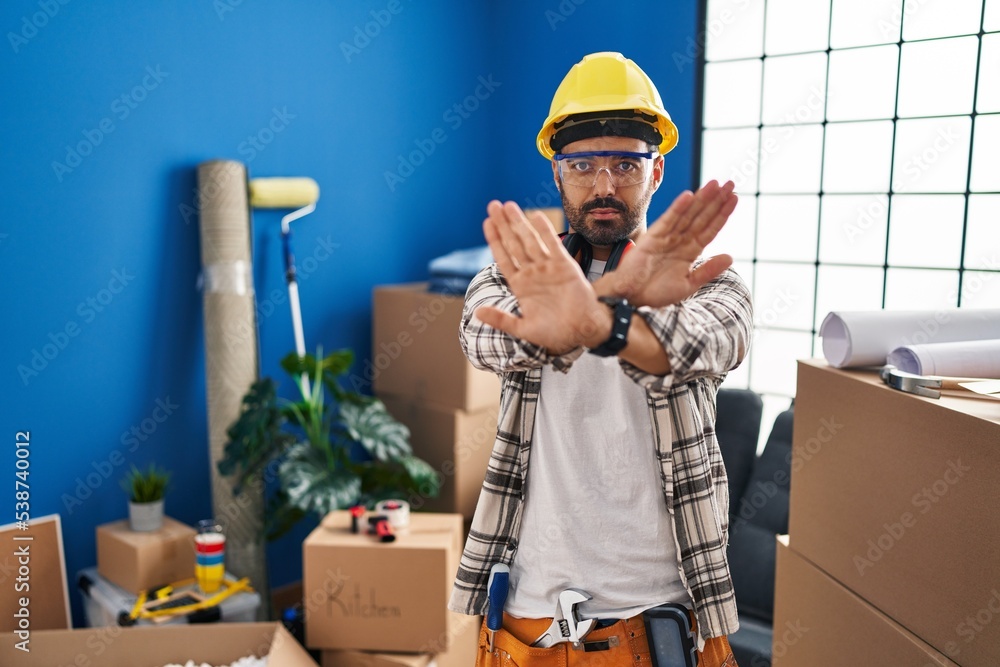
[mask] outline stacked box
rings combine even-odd
[[[384,395],[431,403],[456,410],[475,411],[498,405],[500,381],[495,374],[475,369],[462,352],[459,342],[459,328],[464,301],[463,297],[426,292],[426,283],[376,287],[374,293],[372,361],[365,368],[365,380],[370,380],[377,395]]]
[[[413,507],[462,514],[467,521],[472,519],[495,436],[500,396],[499,378],[495,374],[475,369],[466,358],[459,344],[459,328],[464,300],[460,297],[428,293],[424,284],[377,287],[374,296],[373,352],[367,375],[371,375],[375,391],[396,418],[410,428],[414,453],[427,461],[439,474],[442,489],[437,499],[410,499]]]
[[[436,498],[408,498],[412,508],[461,514],[465,519],[471,519],[476,507],[495,438],[498,414],[496,407],[469,412],[441,407],[437,405],[387,396],[381,397],[391,414],[410,429],[412,446],[416,455],[424,459],[439,473],[440,491]]]
[[[409,527],[398,532],[395,541],[386,543],[366,532],[352,533],[350,512],[339,511],[330,513],[303,543],[303,586],[307,645],[312,648],[414,653],[448,651],[456,640],[454,624],[457,616],[448,611],[447,606],[460,556],[463,522],[459,514],[416,513],[411,515]],[[437,651],[427,651],[428,647],[438,647]]]
[[[917,665],[924,667],[942,665],[952,667],[956,665],[928,644],[881,612],[788,547],[788,536],[779,536],[776,555],[777,569],[772,666],[777,667],[840,665]]]
[[[1000,651],[1000,569],[996,566],[1000,545],[1000,415],[1000,401],[951,393],[934,400],[886,387],[877,372],[835,370],[819,360],[799,362],[793,441],[789,526],[789,547],[853,594],[935,649],[940,665],[949,659],[966,667],[995,664]],[[774,618],[776,628],[809,601],[789,590]],[[778,579],[784,576],[779,562]]]
[[[96,532],[98,571],[101,576],[128,592],[136,594],[147,589],[193,577],[195,568],[194,536],[196,532],[192,527],[165,516],[163,525],[158,531],[142,532],[131,531],[127,519],[98,526]]]

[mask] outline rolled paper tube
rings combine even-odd
[[[246,167],[238,161],[216,160],[198,165],[201,257],[205,273],[203,298],[205,330],[209,460],[212,488],[213,516],[223,521],[226,527],[226,561],[231,572],[239,577],[248,577],[257,590],[268,590],[263,521],[264,513],[263,484],[247,484],[239,498],[233,498],[234,478],[219,475],[217,464],[223,458],[228,429],[241,413],[243,397],[258,377],[258,345],[253,286],[250,220]],[[270,618],[269,596],[263,596],[257,620]]]
[[[933,311],[837,311],[829,313],[821,325],[819,334],[822,338],[823,353],[829,364],[837,368],[846,367],[884,365],[890,352],[899,347],[916,344],[995,339],[1000,331],[1000,309],[979,309],[956,308]]]

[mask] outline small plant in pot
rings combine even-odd
[[[133,464],[131,469],[121,481],[121,485],[129,497],[129,517],[130,527],[133,531],[144,532],[159,530],[163,526],[164,508],[164,495],[169,484],[171,474],[164,469],[158,467],[152,462],[144,472]]]

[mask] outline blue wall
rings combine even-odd
[[[641,64],[657,83],[681,131],[681,144],[668,159],[667,183],[653,203],[659,210],[690,181],[694,64],[674,63],[695,35],[695,3],[629,3],[606,0],[470,3],[399,0],[349,3],[303,2],[94,3],[39,1],[5,3],[0,10],[0,78],[6,87],[0,114],[4,135],[0,229],[0,293],[5,311],[0,342],[4,455],[9,476],[14,469],[14,431],[31,430],[30,515],[62,514],[69,575],[95,562],[94,526],[125,516],[125,499],[117,483],[127,465],[154,460],[174,470],[175,491],[168,497],[168,514],[190,523],[210,513],[202,299],[196,285],[200,268],[194,169],[200,161],[219,157],[245,161],[252,176],[310,175],[323,191],[317,212],[295,225],[307,347],[354,348],[362,363],[370,347],[371,289],[379,284],[422,279],[427,261],[454,248],[479,245],[485,202],[495,197],[546,204],[548,167],[532,147],[555,87],[570,65],[591,50],[621,50]],[[278,239],[280,213],[254,214],[255,278],[259,301],[284,293]],[[263,374],[279,375],[278,360],[294,347],[286,301],[259,321]],[[279,585],[299,578],[303,528],[270,550],[271,583]],[[411,173],[399,163],[429,144],[435,128],[440,141]],[[484,99],[454,111],[478,90]],[[72,595],[75,621],[81,623],[79,596]]]

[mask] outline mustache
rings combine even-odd
[[[627,211],[627,207],[624,203],[612,197],[602,197],[590,201],[582,206],[582,211],[585,212],[600,208],[613,209],[623,213]]]

